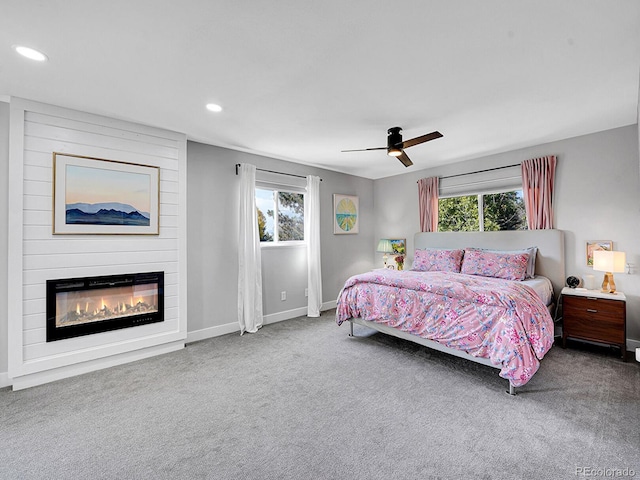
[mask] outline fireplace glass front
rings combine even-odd
[[[47,281],[47,342],[163,321],[164,317],[164,272],[145,273],[53,280]]]

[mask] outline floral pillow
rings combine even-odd
[[[460,249],[456,250],[442,249],[417,249],[415,253],[413,264],[413,270],[422,271],[438,271],[460,273],[460,271],[464,250]]]
[[[510,280],[524,280],[526,273],[529,257],[529,253],[501,253],[470,249],[465,251],[463,265],[462,263],[461,273],[465,274],[499,278]]]
[[[466,251],[471,250],[478,250],[487,252],[500,253],[512,254],[519,253],[527,253],[529,256],[528,263],[526,271],[525,278],[534,278],[535,274],[535,267],[537,252],[537,247],[533,246],[527,248],[516,250],[501,250],[481,248],[469,248],[465,249]]]

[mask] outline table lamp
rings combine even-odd
[[[388,239],[380,239],[377,248],[377,252],[384,253],[383,257],[384,261],[384,267],[387,268],[387,265],[388,255],[386,254],[393,253],[393,248],[390,240]]]
[[[596,271],[600,271],[605,272],[601,291],[604,293],[608,293],[615,294],[616,289],[614,280],[613,273],[623,273],[625,268],[626,256],[624,252],[616,251],[597,250],[593,252],[593,269]]]

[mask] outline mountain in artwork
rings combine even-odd
[[[116,202],[105,202],[93,204],[83,203],[66,204],[66,224],[105,225],[123,225],[146,226],[150,226],[150,216],[148,212],[140,212],[133,206]]]
[[[66,204],[66,209],[77,209],[87,213],[96,213],[102,209],[108,210],[112,209],[126,213],[130,213],[136,211],[147,218],[151,218],[148,212],[141,212],[131,205],[117,202],[104,202],[102,203],[97,203],[93,204],[85,203]]]

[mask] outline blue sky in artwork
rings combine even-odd
[[[113,170],[71,165],[66,165],[65,174],[66,191],[65,204],[82,203],[89,203],[118,202],[134,206],[139,211],[146,212],[150,211],[150,175]]]

